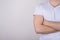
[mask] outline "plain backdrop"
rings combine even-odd
[[[38,40],[39,38],[39,34],[36,34],[34,30],[33,21],[33,12],[34,8],[37,4],[47,1],[45,0],[0,0],[0,40]]]

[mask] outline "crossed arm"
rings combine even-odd
[[[47,25],[59,31],[60,31],[60,22],[53,22],[45,20],[44,19],[44,23],[42,24]]]
[[[50,22],[44,19],[43,16],[40,15],[36,15],[34,17],[33,23],[34,23],[34,28],[35,28],[36,33],[38,33],[38,34],[49,34],[49,33],[57,32],[58,31],[58,29],[60,30],[60,28],[57,27],[58,26],[60,27],[60,25],[56,25],[56,23],[55,22]],[[58,24],[58,23],[57,24]]]

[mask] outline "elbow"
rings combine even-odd
[[[35,30],[36,34],[48,34],[50,32],[43,31],[45,30],[37,29]]]
[[[43,34],[42,30],[37,29],[35,30],[36,34]]]
[[[42,34],[42,32],[40,32],[36,31],[36,34]]]
[[[45,34],[45,33],[40,31],[36,31],[36,34]]]
[[[48,32],[38,31],[36,31],[36,34],[48,34]]]

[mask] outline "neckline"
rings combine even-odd
[[[59,5],[55,7],[50,4],[50,2],[48,2],[48,5],[53,8],[55,9],[59,7],[60,7],[60,5]]]

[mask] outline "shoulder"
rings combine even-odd
[[[39,4],[38,4],[34,7],[37,8],[44,9],[46,5],[46,3],[41,3]]]
[[[45,8],[46,10],[45,5],[44,3],[39,3],[41,4],[36,5],[34,11],[34,15],[40,15],[44,16],[45,12]]]

